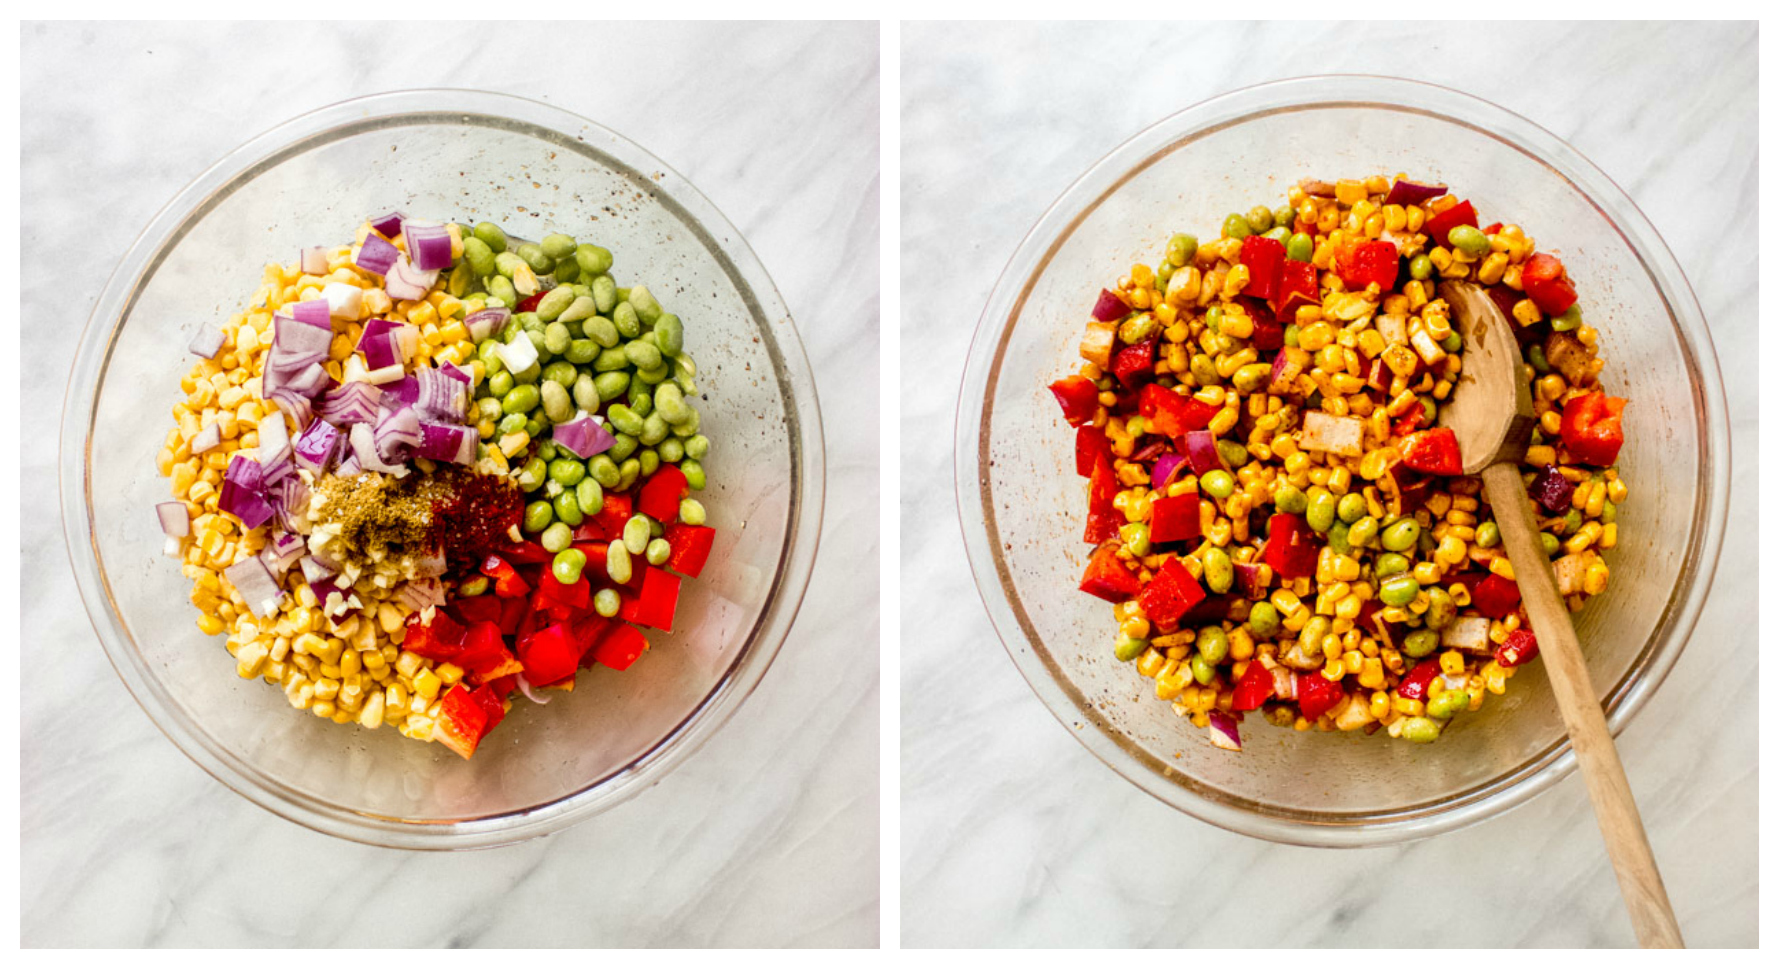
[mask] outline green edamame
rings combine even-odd
[[[583,408],[590,411],[596,409],[599,403],[615,399],[625,394],[630,385],[630,374],[623,372],[607,372],[591,378],[582,373],[580,380],[589,380],[597,395],[597,401],[591,407],[583,404]]]
[[[591,277],[597,277],[609,271],[613,263],[612,255],[609,250],[596,245],[583,243],[575,248],[574,257],[584,275]]]
[[[579,506],[575,491],[564,491],[553,499],[552,506],[558,520],[572,527],[577,527],[583,523],[584,515]]]
[[[602,617],[609,618],[616,616],[621,607],[621,598],[614,589],[604,588],[595,593],[593,601],[595,612]],[[609,576],[609,560],[607,570]]]
[[[1273,496],[1273,502],[1279,512],[1293,514],[1303,514],[1308,507],[1308,499],[1304,492],[1289,483],[1281,475],[1276,486]]]
[[[615,283],[609,275],[599,274],[591,281],[590,292],[594,300],[597,311],[602,315],[612,313],[619,302],[616,293]]]
[[[1412,658],[1425,658],[1437,650],[1439,643],[1439,637],[1436,631],[1428,629],[1418,629],[1408,634],[1404,641],[1404,652]]]
[[[1229,641],[1226,631],[1219,625],[1209,625],[1200,630],[1196,639],[1198,652],[1213,664],[1221,662],[1229,653]]]
[[[1330,491],[1320,486],[1313,486],[1309,491],[1306,515],[1307,522],[1314,531],[1326,534],[1332,527],[1337,517],[1337,501]]]
[[[707,481],[705,472],[700,462],[693,459],[688,459],[680,463],[680,470],[686,476],[688,485],[692,490],[700,491],[705,488]]]
[[[525,508],[523,527],[526,532],[540,532],[547,528],[554,520],[553,511],[548,501],[539,500],[530,504]]]
[[[561,384],[547,379],[541,386],[542,407],[551,423],[565,423],[573,417],[574,409],[569,393]]]
[[[710,444],[709,439],[700,434],[693,434],[685,440],[685,453],[687,458],[701,461],[709,452]]]
[[[1387,552],[1377,557],[1374,567],[1374,575],[1380,579],[1407,571],[1410,567],[1409,559],[1399,553]]]
[[[1202,564],[1205,583],[1213,592],[1220,594],[1227,592],[1233,583],[1234,576],[1233,565],[1227,553],[1219,547],[1212,546],[1205,552]]]
[[[536,385],[526,384],[516,386],[502,397],[502,410],[509,415],[527,413],[538,406],[540,402],[540,393]]]
[[[619,302],[612,312],[611,318],[620,335],[627,339],[634,339],[641,335],[641,322],[635,308],[629,302]]]
[[[1428,629],[1441,630],[1447,627],[1457,618],[1457,606],[1449,593],[1443,588],[1436,586],[1426,590],[1428,601],[1428,609],[1424,616],[1424,621]]]
[[[614,462],[623,461],[633,454],[639,445],[636,437],[618,431],[614,436],[614,445],[606,452]],[[605,485],[605,481],[601,481],[601,485]]]
[[[602,509],[604,501],[603,490],[597,481],[590,476],[583,476],[575,486],[575,493],[578,506],[582,509],[584,514],[594,509]],[[586,471],[586,466],[582,465],[584,475]]]
[[[679,508],[679,518],[682,523],[694,526],[704,525],[706,518],[706,511],[701,503],[694,499],[688,497],[681,500]]]
[[[1379,600],[1389,606],[1408,606],[1421,592],[1420,584],[1408,573],[1399,573],[1392,576],[1383,583],[1378,592]]]
[[[572,543],[572,527],[564,522],[558,521],[546,528],[539,539],[539,543],[548,551],[556,553],[568,548]]]
[[[1439,719],[1448,719],[1467,707],[1470,699],[1466,690],[1449,690],[1426,701],[1425,708],[1427,716]]]
[[[1350,492],[1339,499],[1337,505],[1337,514],[1340,520],[1350,525],[1366,515],[1366,502],[1360,494]]]
[[[548,478],[566,487],[575,487],[584,479],[587,472],[586,466],[580,461],[570,456],[560,457],[548,463]]]
[[[573,304],[575,297],[572,290],[564,286],[559,286],[548,291],[538,303],[535,310],[539,319],[546,323],[554,322]]]
[[[610,457],[609,453],[594,456],[588,463],[588,473],[602,488],[613,489],[619,484],[620,474],[614,458]]]
[[[631,407],[623,404],[614,404],[607,410],[607,421],[619,431],[633,437],[639,436],[643,433],[644,422]]]
[[[1114,655],[1119,661],[1126,662],[1133,660],[1143,653],[1148,646],[1148,639],[1131,637],[1121,633],[1115,642]]]
[[[1270,602],[1262,601],[1253,604],[1250,610],[1248,621],[1248,627],[1254,635],[1263,639],[1270,638],[1277,633],[1281,625],[1281,618],[1276,608]]]
[[[1415,547],[1421,535],[1420,525],[1412,518],[1403,517],[1387,525],[1381,535],[1381,545],[1387,550],[1395,552],[1404,552]]]
[[[650,520],[646,515],[635,514],[625,524],[622,530],[622,541],[626,548],[633,554],[643,554],[650,537]]]
[[[655,538],[650,540],[645,550],[645,560],[650,564],[656,566],[665,565],[671,556],[672,547],[665,539]]]
[[[490,250],[491,254],[499,254],[505,252],[507,245],[507,237],[501,227],[491,222],[483,221],[474,226],[472,233],[474,237],[480,241]]]
[[[1441,729],[1438,721],[1425,717],[1412,717],[1404,720],[1401,735],[1404,739],[1418,743],[1431,743],[1438,739]]]
[[[546,462],[540,457],[533,456],[521,469],[516,477],[516,483],[520,485],[522,491],[531,492],[542,486],[546,477]]]
[[[1252,235],[1254,230],[1246,218],[1238,213],[1231,213],[1225,220],[1222,227],[1223,237],[1239,239]]]
[[[1492,548],[1500,543],[1500,535],[1498,523],[1491,519],[1481,523],[1475,530],[1475,543],[1482,548]]]
[[[1220,500],[1228,498],[1234,491],[1235,482],[1233,476],[1227,471],[1220,469],[1215,469],[1208,472],[1200,478],[1199,483],[1200,490],[1213,498]]]
[[[618,584],[623,584],[628,582],[632,576],[632,565],[627,547],[622,542],[612,542],[607,546],[606,561],[606,568],[608,577]]]
[[[579,581],[587,560],[586,553],[571,547],[558,552],[552,561],[552,573],[557,582],[564,584],[572,584]]]

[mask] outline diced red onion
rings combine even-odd
[[[343,426],[350,423],[363,423],[375,420],[382,394],[378,387],[368,383],[355,381],[346,383],[324,395],[317,410],[320,416],[337,425]]]
[[[274,462],[262,462],[264,484],[268,502],[272,503],[276,515],[275,488],[279,483],[295,473],[296,469],[290,455],[287,453]]]
[[[411,360],[417,354],[420,335],[420,328],[412,324],[404,324],[397,328],[395,334],[402,358],[404,362]]]
[[[255,460],[236,453],[232,458],[226,471],[218,505],[219,509],[238,518],[247,529],[257,528],[272,519],[272,508],[265,495],[263,467]]]
[[[251,557],[224,570],[224,574],[240,594],[256,617],[265,618],[274,614],[285,593],[260,557]]]
[[[351,608],[351,601],[354,597],[352,585],[341,583],[337,577],[329,577],[321,580],[308,582],[325,615],[335,617],[343,614]],[[328,608],[329,600],[337,596],[338,600],[332,608]]]
[[[301,570],[306,582],[313,586],[336,575],[337,570],[318,560],[315,556],[307,555],[298,560]]]
[[[329,377],[323,365],[319,361],[308,364],[297,376],[285,380],[285,387],[307,398],[313,398],[327,388]]]
[[[435,578],[426,577],[408,581],[395,590],[395,596],[415,612],[419,612],[429,607],[437,608],[446,604],[442,584]]]
[[[327,250],[323,247],[307,247],[300,250],[300,268],[303,273],[316,276],[325,275],[328,271],[328,265]]]
[[[473,430],[465,427],[423,421],[420,425],[419,455],[428,459],[463,464],[474,464],[476,435]],[[465,442],[468,441],[468,460],[464,460]]]
[[[417,220],[403,220],[402,229],[410,259],[414,268],[423,272],[441,270],[450,266],[452,261],[450,235],[446,226]]]
[[[1118,294],[1103,289],[1095,305],[1092,315],[1095,320],[1103,322],[1121,319],[1129,310],[1129,306]]]
[[[508,370],[516,374],[525,371],[538,362],[538,354],[527,333],[521,330],[514,335],[511,342],[497,345],[497,353]]]
[[[439,373],[462,384],[465,390],[474,390],[474,379],[472,373],[450,363],[446,363],[436,367]]]
[[[368,272],[379,275],[387,274],[401,256],[400,251],[386,239],[374,234],[366,237],[354,259],[354,264]]]
[[[334,336],[329,319],[324,317],[318,321],[281,313],[274,316],[273,321],[274,330],[273,343],[274,349],[297,355],[327,354]],[[321,304],[325,311],[325,301],[312,301]]]
[[[374,330],[368,324],[355,348],[363,355],[368,368],[372,370],[380,370],[392,366],[400,366],[402,362],[400,351],[393,333],[393,326],[387,329]],[[372,323],[389,321],[376,320]]]
[[[352,425],[349,437],[353,455],[358,465],[365,470],[389,473],[406,470],[401,465],[385,463],[380,457],[372,425],[365,423],[357,423]]]
[[[413,408],[405,406],[383,416],[375,427],[374,438],[379,456],[391,464],[402,464],[412,451],[421,444],[420,422]]]
[[[268,467],[290,454],[290,439],[283,413],[273,412],[262,417],[257,426],[259,437],[258,458],[262,465]]]
[[[386,408],[392,405],[413,405],[420,399],[419,379],[413,374],[407,374],[402,380],[382,385],[383,396],[381,405]]]
[[[1403,205],[1418,204],[1446,194],[1448,190],[1446,186],[1439,185],[1431,186],[1418,184],[1399,178],[1393,185],[1385,201],[1385,205]]]
[[[512,316],[511,310],[504,308],[489,308],[469,315],[465,320],[465,326],[472,338],[478,342],[487,339],[501,330]]]
[[[293,456],[297,464],[317,475],[324,474],[337,457],[344,439],[336,427],[325,421],[317,421],[309,425],[293,444]]]
[[[1186,436],[1188,459],[1194,473],[1202,476],[1213,470],[1228,470],[1216,446],[1216,436],[1208,430],[1194,430],[1188,432]]]
[[[360,474],[363,470],[355,453],[348,447],[343,450],[343,455],[335,470],[335,475],[339,477],[351,477]]]
[[[1243,593],[1247,598],[1257,601],[1262,598],[1265,592],[1265,585],[1261,580],[1262,565],[1238,563],[1234,566],[1236,576],[1242,587]]]
[[[362,301],[364,290],[356,286],[346,283],[334,282],[323,286],[322,298],[327,304],[330,317],[352,321],[358,320],[362,313]]]
[[[260,558],[275,579],[282,579],[303,553],[306,543],[300,535],[286,533],[276,536],[262,552]]]
[[[1227,750],[1240,751],[1242,748],[1238,722],[1229,714],[1220,710],[1213,710],[1208,714],[1211,740],[1216,747]]]
[[[175,556],[180,553],[182,545],[181,539],[190,534],[190,515],[183,502],[174,501],[157,504],[156,508],[161,528],[167,537],[165,545],[166,554]]]
[[[1186,459],[1181,455],[1174,453],[1168,453],[1157,458],[1151,472],[1151,488],[1160,489],[1169,484],[1180,468],[1185,465]]]
[[[439,369],[422,367],[414,374],[416,389],[415,407],[422,419],[460,423],[464,420],[468,397],[466,386],[442,373]]]
[[[325,328],[331,328],[331,318],[329,310],[329,304],[326,299],[314,299],[288,304],[285,308],[289,311],[289,315],[299,321]]]
[[[381,385],[401,381],[406,375],[406,371],[400,362],[365,372],[362,379],[366,384]]]
[[[404,257],[396,260],[388,271],[385,281],[385,288],[391,298],[401,300],[422,300],[437,280],[438,270],[423,271],[416,268]]]
[[[533,688],[522,671],[516,678],[517,686],[526,698],[539,705],[548,704],[550,697],[533,692]]]
[[[188,347],[192,353],[206,359],[214,359],[220,350],[225,340],[225,336],[219,328],[206,326],[200,329],[199,333],[194,337]]]
[[[268,497],[272,501],[276,526],[288,532],[297,531],[297,523],[306,513],[312,491],[299,475],[290,473],[270,488]]]
[[[200,430],[190,443],[190,451],[193,455],[205,453],[220,445],[221,437],[220,425],[214,423]]]
[[[393,240],[402,230],[402,225],[406,218],[401,211],[397,210],[370,220],[371,227],[388,239]]]
[[[598,419],[583,412],[573,420],[554,426],[551,431],[551,438],[555,445],[566,449],[583,460],[606,451],[615,444],[615,438]]]

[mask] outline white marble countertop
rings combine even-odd
[[[1727,536],[1712,596],[1682,659],[1619,744],[1684,934],[1694,947],[1756,943],[1757,721],[1755,535],[1756,497],[1756,41],[1751,25],[1143,24],[1091,26],[904,25],[901,30],[903,327],[902,562],[903,587],[901,913],[904,945],[1370,946],[1627,945],[1634,941],[1578,775],[1506,816],[1408,847],[1339,852],[1273,845],[1223,831],[1173,811],[1097,763],[1046,710],[1006,658],[974,589],[954,515],[951,436],[962,363],[976,319],[1001,268],[1040,213],[1093,161],[1144,126],[1196,101],[1248,84],[1309,72],[1396,73],[1466,90],[1523,114],[1569,141],[1625,187],[1669,243],[1696,288],[1721,360],[1733,425],[1734,474]],[[1451,889],[1422,890],[1414,872],[1460,871]]]
[[[24,24],[22,163],[24,263],[24,399],[59,403],[79,331],[113,266],[152,214],[196,173],[248,138],[299,112],[375,91],[424,86],[480,87],[543,100],[599,120],[641,142],[697,185],[749,239],[797,319],[819,382],[827,436],[828,496],[820,559],[798,622],[763,685],[724,729],[661,784],[585,824],[519,846],[460,854],[407,853],[343,843],[272,816],[214,782],[162,737],[121,686],[93,635],[69,572],[54,489],[56,452],[48,440],[24,450],[22,502],[23,612],[21,786],[21,939],[25,945],[164,946],[874,945],[878,937],[879,853],[878,514],[879,38],[875,25],[522,24],[515,30],[407,23],[395,39],[384,25]]]

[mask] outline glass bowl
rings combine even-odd
[[[1297,733],[1248,717],[1240,754],[1217,749],[1111,652],[1115,627],[1106,604],[1076,591],[1090,548],[1081,541],[1086,485],[1073,473],[1073,437],[1045,386],[1078,367],[1077,344],[1098,291],[1138,262],[1152,264],[1172,232],[1215,236],[1227,213],[1280,202],[1298,179],[1404,172],[1452,185],[1488,219],[1519,223],[1546,249],[1561,253],[1601,334],[1607,387],[1630,399],[1621,467],[1629,486],[1608,591],[1579,615],[1576,627],[1615,733],[1640,709],[1679,656],[1707,593],[1723,536],[1729,468],[1726,410],[1716,360],[1697,301],[1668,248],[1626,195],[1572,147],[1518,115],[1470,96],[1426,84],[1388,78],[1345,76],[1290,79],[1237,91],[1170,116],[1119,146],[1068,188],[1025,238],[997,283],[976,331],[964,378],[955,442],[958,499],[969,560],[994,624],[1016,665],[1053,714],[1102,761],[1156,797],[1205,821],[1251,836],[1304,845],[1350,846],[1411,840],[1459,827],[1522,803],[1567,775],[1575,764],[1540,665],[1528,666],[1478,714],[1459,718],[1436,744],[1420,745],[1355,734]]]
[[[199,176],[154,217],[113,274],[87,325],[70,381],[61,430],[61,494],[66,534],[81,594],[113,667],[155,724],[202,768],[249,800],[308,827],[358,842],[413,848],[466,848],[508,843],[547,833],[611,807],[660,780],[730,717],[761,680],[788,632],[806,588],[817,545],[824,489],[823,444],[813,376],[789,314],[762,265],[733,226],[694,187],[641,147],[587,119],[529,100],[478,91],[393,92],[344,102],[295,118],[248,142]],[[719,535],[709,570],[685,586],[675,634],[653,634],[650,653],[624,673],[597,667],[544,708],[522,701],[471,761],[384,728],[343,727],[292,708],[278,689],[236,677],[220,638],[201,635],[177,561],[165,555],[152,507],[170,495],[155,467],[194,333],[245,307],[268,261],[290,261],[303,245],[334,245],[368,217],[393,208],[442,220],[495,221],[530,239],[557,228],[611,248],[619,281],[645,281],[686,323],[686,344],[698,361],[704,431],[714,442],[704,500]]]

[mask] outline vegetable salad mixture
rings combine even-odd
[[[426,223],[395,213],[365,223],[351,246],[304,249],[295,264],[270,265],[246,312],[200,334],[158,465],[177,500],[157,506],[170,553],[180,557],[205,634],[225,634],[239,676],[276,684],[295,707],[342,724],[394,725],[404,737],[443,743],[467,759],[507,713],[515,692],[545,704],[551,690],[572,690],[582,667],[628,668],[650,646],[643,628],[671,632],[683,577],[700,575],[716,537],[698,500],[710,441],[699,432],[694,361],[684,350],[684,327],[644,286],[618,287],[609,250],[558,233],[514,247],[499,226]]]
[[[1083,368],[1049,387],[1076,433],[1076,471],[1090,480],[1086,541],[1095,546],[1080,589],[1112,603],[1119,630],[1112,652],[1154,682],[1155,693],[1227,749],[1240,750],[1238,720],[1249,710],[1295,730],[1360,730],[1429,743],[1461,712],[1476,710],[1538,652],[1479,479],[1463,476],[1455,434],[1435,422],[1461,371],[1463,343],[1435,286],[1444,279],[1480,283],[1517,327],[1539,423],[1522,469],[1561,593],[1572,611],[1604,590],[1626,485],[1616,470],[1625,402],[1602,391],[1596,329],[1586,324],[1563,265],[1516,225],[1482,224],[1474,207],[1441,187],[1376,176],[1331,184],[1310,179],[1289,190],[1287,204],[1228,216],[1217,239],[1201,245],[1189,234],[1171,238],[1158,266],[1138,265],[1098,298],[1082,344]]]

